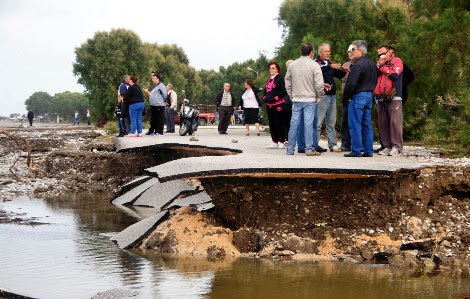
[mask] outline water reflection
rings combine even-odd
[[[110,240],[110,236],[137,221],[136,217],[153,211],[122,210],[110,204],[100,194],[87,193],[75,195],[67,195],[59,199],[40,200],[25,198],[17,198],[12,202],[0,203],[0,208],[9,211],[26,212],[28,217],[41,216],[39,220],[51,224],[33,227],[13,224],[0,224],[0,288],[39,298],[89,298],[100,292],[116,288],[130,290],[137,294],[132,298],[382,298],[456,298],[458,294],[470,294],[470,284],[468,279],[451,279],[444,276],[418,278],[405,271],[394,270],[384,266],[379,267],[350,265],[280,262],[267,260],[235,259],[227,258],[222,261],[211,261],[205,258],[155,254],[151,251],[143,252],[135,250],[127,251],[120,250]]]

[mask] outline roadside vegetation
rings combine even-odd
[[[404,136],[407,141],[432,143],[468,154],[470,142],[470,73],[469,69],[470,57],[468,50],[470,39],[470,3],[464,0],[285,0],[280,8],[278,21],[284,30],[283,42],[277,50],[274,59],[279,62],[285,74],[285,61],[298,58],[300,43],[311,42],[317,47],[320,42],[330,42],[334,62],[347,62],[346,50],[351,41],[358,39],[367,40],[371,58],[376,60],[376,48],[383,43],[395,46],[397,55],[414,71],[415,80],[409,87],[409,98],[404,108]],[[217,70],[197,70],[192,67],[184,50],[176,44],[144,43],[137,34],[127,29],[114,29],[108,32],[98,32],[75,49],[76,59],[72,69],[79,81],[85,88],[84,99],[78,99],[79,95],[66,92],[52,96],[42,92],[35,93],[26,102],[28,110],[39,109],[40,113],[60,113],[69,121],[76,109],[83,110],[90,105],[94,121],[112,119],[116,98],[116,90],[124,74],[133,74],[139,76],[141,86],[150,87],[150,71],[157,70],[163,75],[165,84],[172,83],[180,96],[184,89],[186,97],[197,104],[213,104],[215,94],[221,89],[224,82],[230,82],[236,95],[241,94],[244,80],[252,78],[257,86],[263,86],[268,74],[266,66],[269,59],[261,52],[258,57],[242,62],[236,62],[226,67],[222,66]]]

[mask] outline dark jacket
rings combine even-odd
[[[129,103],[123,101],[121,104],[121,118],[130,118],[129,109]]]
[[[221,104],[222,99],[224,91],[225,90],[221,90],[216,96],[216,105],[218,108]],[[236,99],[233,94],[231,90],[230,89],[230,93],[232,100],[232,102],[230,106],[233,107],[236,105]]]
[[[134,84],[128,88],[127,92],[124,96],[124,100],[125,100],[131,104],[142,102],[144,102],[144,98],[142,90],[140,86],[136,84]]]
[[[254,93],[256,99],[258,103],[259,107],[261,107],[261,101],[259,99],[257,94],[260,92],[260,89],[255,86],[253,86],[252,89]],[[243,97],[242,99],[244,92],[245,94],[246,89],[246,87],[240,97],[238,106],[241,106],[243,109]]]
[[[351,71],[348,78],[344,91],[345,95],[345,99],[349,100],[356,94],[362,92],[373,92],[377,84],[377,68],[376,64],[371,59],[366,56],[361,56],[363,57],[358,58],[355,62],[351,67]]]
[[[343,78],[346,74],[347,73],[339,69],[332,68],[331,65],[334,63],[330,60],[324,61],[318,55],[315,60],[319,65],[322,71],[324,82],[324,83],[328,83],[332,87],[331,90],[327,91],[325,89],[325,94],[328,95],[336,95],[337,87],[334,79],[335,77],[339,79]]]
[[[266,86],[264,90],[264,95],[263,99],[266,104],[272,104],[281,103],[285,102],[285,97],[287,93],[285,86],[285,82],[284,78],[281,74],[277,74],[273,79],[269,78],[266,83]]]

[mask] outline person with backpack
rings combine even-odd
[[[162,82],[160,74],[157,72],[153,72],[151,77],[154,84],[154,86],[151,91],[145,87],[144,91],[148,93],[149,97],[151,117],[150,123],[150,127],[146,135],[155,136],[163,135],[163,131],[165,120],[165,101],[167,97],[167,93],[165,85]]]

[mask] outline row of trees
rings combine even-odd
[[[75,92],[70,92],[66,92],[58,93],[53,96],[50,95],[46,92],[36,92],[29,97],[25,102],[26,108],[29,111],[33,111],[36,116],[48,114],[48,118],[55,119],[56,115],[67,121],[73,121],[75,111],[78,110],[83,118],[86,114],[86,110],[90,108],[90,103],[88,99],[84,94]]]
[[[457,141],[468,146],[470,142],[469,54],[467,50],[470,39],[470,4],[465,0],[285,0],[280,8],[278,22],[284,29],[284,41],[275,58],[285,74],[285,60],[298,58],[301,42],[311,42],[316,46],[322,42],[329,42],[333,51],[332,59],[337,62],[347,62],[346,50],[352,40],[361,39],[368,41],[371,59],[375,59],[377,46],[385,43],[396,46],[398,55],[415,71],[416,79],[409,89],[410,98],[405,107],[405,138],[414,140],[425,138],[437,141]],[[213,104],[215,94],[221,89],[224,82],[230,82],[235,95],[241,94],[245,79],[253,79],[258,86],[263,86],[268,75],[266,67],[268,60],[264,55],[215,70],[196,70],[189,65],[189,60],[183,49],[175,45],[164,45],[145,43],[132,30],[114,29],[109,32],[98,32],[75,50],[76,60],[72,70],[85,89],[96,118],[112,119],[118,86],[124,74],[138,75],[140,86],[151,87],[150,72],[156,70],[163,75],[165,83],[172,83],[179,95],[184,89],[188,98],[199,104]]]

